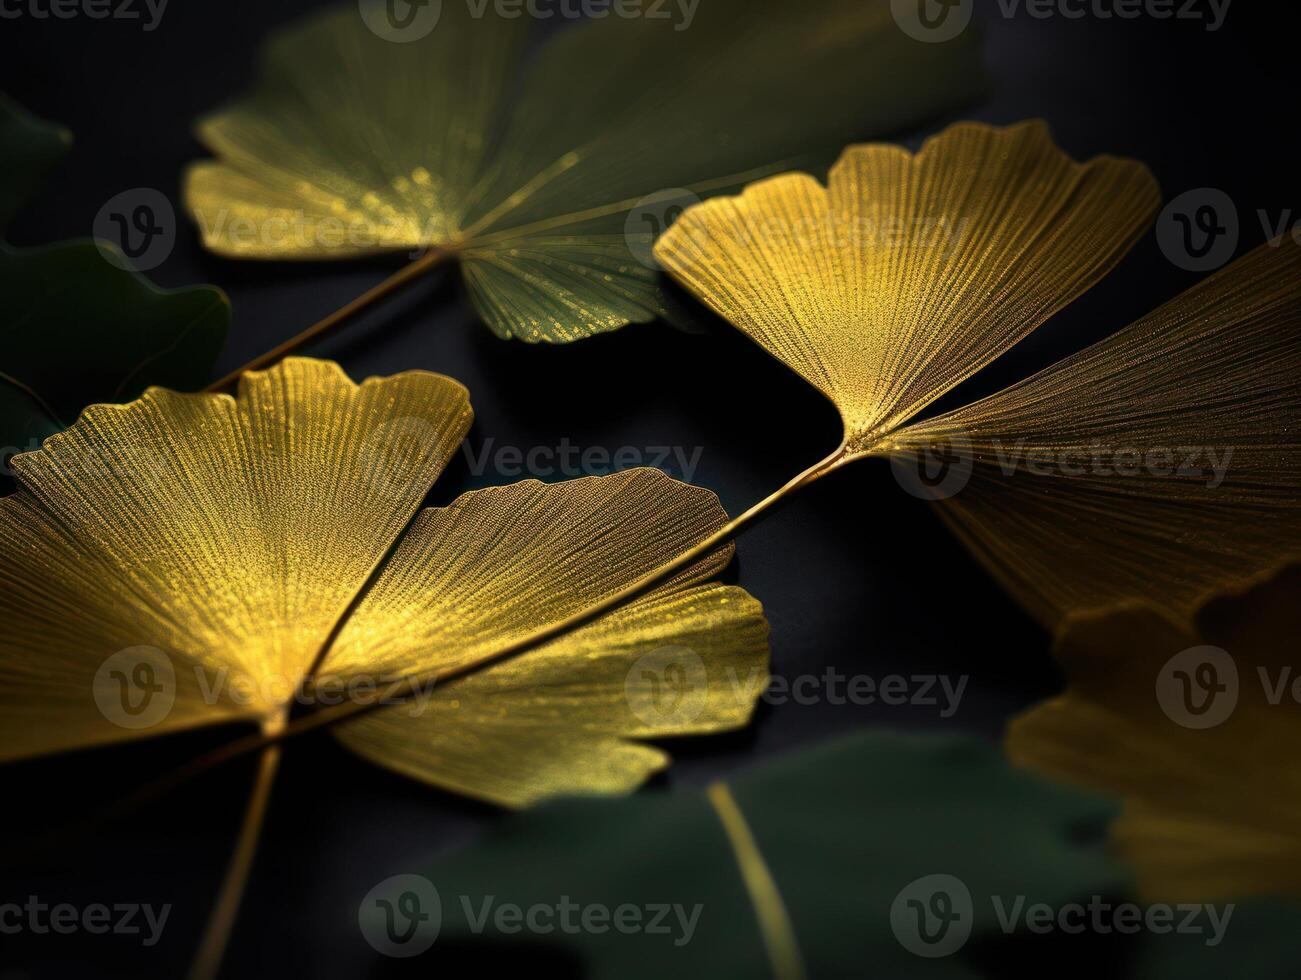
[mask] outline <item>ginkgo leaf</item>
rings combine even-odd
[[[0,445],[9,453],[38,446],[41,439],[66,426],[88,403],[129,401],[153,383],[186,390],[200,389],[210,380],[212,367],[225,339],[230,317],[229,302],[220,290],[206,286],[164,291],[128,268],[125,257],[108,260],[109,243],[80,240],[33,248],[15,248],[0,241],[0,292],[6,303],[6,330],[0,358]],[[12,102],[0,96],[0,144],[7,166],[0,192],[0,231],[43,175],[64,153],[72,140],[66,130],[37,121]]]
[[[529,949],[565,949],[588,978],[736,977],[832,977],[845,975],[846,964],[869,964],[873,976],[954,978],[986,975],[966,954],[1002,934],[996,902],[1053,905],[1123,892],[1127,876],[1099,847],[1112,804],[1018,773],[991,747],[971,739],[866,732],[790,755],[696,793],[642,794],[627,800],[555,801],[515,817],[464,852],[380,884],[360,905],[361,926],[368,935],[384,935],[386,908],[405,892],[440,903],[436,944],[419,965],[436,968],[441,953],[456,944],[527,943]],[[516,907],[550,912],[516,924],[495,914]],[[916,918],[936,907],[952,915],[952,921]]]
[[[429,690],[417,718],[404,710],[384,711],[340,727],[342,741],[364,755],[426,780],[498,802],[523,803],[566,790],[629,791],[668,761],[665,753],[627,738],[712,732],[744,725],[767,684],[766,627],[759,605],[741,589],[702,582],[720,571],[732,557],[730,548],[716,553],[656,592],[529,654]],[[379,580],[346,624],[322,670],[328,675],[373,671],[427,675],[458,670],[495,648],[579,611],[632,582],[720,525],[725,517],[712,495],[675,482],[653,470],[636,471],[551,485],[534,481],[468,493],[447,509],[426,511],[412,526]]]
[[[499,336],[560,343],[669,313],[650,251],[654,237],[685,203],[800,159],[832,153],[848,139],[912,124],[977,93],[983,85],[976,30],[941,45],[912,40],[895,24],[889,0],[826,0],[812,5],[760,0],[712,0],[695,8],[688,28],[668,17],[606,17],[556,32],[521,71],[529,17],[450,3],[424,35],[388,27],[353,4],[322,15],[278,38],[267,50],[261,83],[250,97],[200,122],[198,135],[219,159],[194,165],[187,178],[187,201],[208,247],[227,256],[267,259],[324,259],[435,247],[457,255],[476,311]]]
[[[806,174],[786,174],[753,184],[740,197],[716,199],[689,209],[655,249],[662,264],[701,299],[824,393],[840,409],[850,452],[869,453],[900,424],[1021,339],[1109,272],[1143,231],[1160,199],[1152,175],[1138,163],[1103,157],[1081,166],[1057,149],[1043,123],[1031,122],[1001,130],[978,124],[958,124],[929,140],[917,155],[883,144],[850,147],[830,171],[826,188]]]
[[[1288,240],[1266,247],[1120,333],[1025,382],[968,407],[907,427],[908,420],[1034,330],[1113,268],[1145,228],[1158,204],[1157,184],[1140,164],[1106,157],[1076,165],[1055,148],[1041,123],[1001,129],[962,123],[934,138],[915,156],[887,146],[851,147],[834,169],[826,189],[804,174],[789,174],[757,183],[739,197],[715,199],[689,209],[655,247],[662,264],[696,295],[824,393],[839,409],[846,430],[843,447],[775,497],[863,456],[888,457],[912,472],[918,494],[935,499],[962,539],[1032,613],[1050,625],[1068,612],[1136,596],[1180,610],[1214,585],[1241,580],[1301,546],[1301,436],[1300,247]],[[1111,455],[1165,460],[1158,468],[1100,472],[1086,464],[1094,446]]]
[[[534,482],[467,494],[447,508],[415,512],[472,422],[466,390],[448,378],[419,371],[354,384],[333,363],[291,358],[270,371],[245,374],[237,396],[183,395],[156,388],[124,406],[91,406],[73,427],[13,461],[21,492],[0,501],[0,607],[8,627],[0,641],[0,758],[13,759],[201,725],[244,719],[276,733],[293,707],[320,710],[333,690],[372,710],[338,727],[345,742],[376,761],[439,785],[506,804],[523,804],[554,791],[628,790],[667,762],[663,752],[630,741],[651,736],[716,731],[743,725],[767,681],[767,633],[759,605],[740,589],[704,582],[729,560],[730,550],[714,554],[655,593],[516,659],[486,665],[508,643],[586,607],[708,535],[727,518],[714,495],[647,469],[547,486]],[[665,672],[671,695],[695,698],[688,711],[639,700],[630,674],[646,655],[645,670]],[[684,671],[708,658],[705,677],[678,677],[663,661],[666,647]],[[387,707],[399,680],[424,679],[412,699]]]
[[[1301,731],[1301,703],[1297,699],[1297,637],[1301,627],[1301,566],[1293,566],[1236,595],[1218,597],[1200,606],[1191,620],[1181,620],[1143,603],[1071,618],[1062,628],[1055,650],[1071,685],[1065,695],[1032,709],[1011,724],[1006,749],[1015,762],[1124,800],[1124,810],[1111,831],[1120,855],[1137,870],[1143,894],[1155,900],[1182,902],[1301,892],[1301,778],[1285,757]]]
[[[1284,557],[1301,553],[1301,245],[1287,239],[1265,245],[1119,333],[999,394],[904,431],[896,437],[896,450],[925,452],[928,446],[958,446],[972,464],[966,485],[939,506],[961,538],[1038,618],[1052,623],[1063,611],[1102,608],[1133,596],[1185,614],[1210,590],[1245,581]]]

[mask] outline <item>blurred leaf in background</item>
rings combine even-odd
[[[208,247],[225,256],[260,259],[322,259],[433,249],[457,256],[476,311],[499,336],[560,343],[659,317],[672,318],[651,245],[685,205],[800,161],[825,164],[846,141],[888,134],[978,97],[984,87],[976,28],[941,44],[915,40],[897,25],[888,0],[710,0],[693,9],[690,20],[613,14],[556,32],[526,60],[527,18],[472,4],[450,3],[414,10],[409,23],[396,25],[380,3],[342,6],[278,36],[267,48],[260,83],[250,96],[199,122],[199,137],[219,159],[195,164],[187,176],[187,201]]]
[[[129,261],[106,242],[78,240],[20,249],[0,240],[0,293],[4,302],[4,332],[0,356],[0,444],[6,458],[13,453],[36,449],[42,439],[72,423],[87,404],[130,401],[151,384],[192,391],[206,385],[229,326],[230,306],[222,291],[208,286],[163,290],[129,268]],[[72,139],[66,130],[37,120],[12,101],[0,95],[0,147],[6,164],[0,183],[0,234],[42,177],[63,156]]]

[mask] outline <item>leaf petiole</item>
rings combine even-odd
[[[424,275],[456,253],[454,248],[430,248],[425,254],[404,266],[377,285],[293,337],[212,383],[203,391],[220,392],[232,387],[245,372],[265,368],[300,349],[312,341],[322,338]]]

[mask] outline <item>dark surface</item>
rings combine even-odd
[[[812,488],[742,540],[733,577],[764,603],[772,625],[774,674],[936,673],[971,676],[960,710],[948,719],[929,706],[786,705],[766,708],[747,733],[674,745],[678,762],[659,789],[694,786],[763,758],[860,725],[962,730],[997,738],[1008,716],[1058,688],[1046,636],[966,555],[926,505],[902,493],[885,464],[860,464]],[[698,336],[651,324],[557,349],[500,342],[472,319],[453,275],[417,289],[311,353],[336,359],[356,378],[419,367],[451,374],[469,386],[477,415],[471,447],[556,445],[702,448],[693,482],[714,488],[733,513],[767,493],[836,445],[838,422],[820,396],[725,326]],[[1265,208],[1275,221],[1301,201],[1295,183],[1293,29],[1280,4],[1235,4],[1221,32],[1207,33],[1196,23],[1004,18],[983,2],[994,92],[959,116],[1003,123],[1043,115],[1063,146],[1079,158],[1105,152],[1137,157],[1152,166],[1168,197],[1205,185],[1227,190],[1243,214],[1241,253],[1265,239],[1255,212]],[[77,136],[73,152],[13,225],[12,241],[23,245],[88,234],[101,205],[125,188],[153,186],[178,203],[181,167],[203,154],[189,135],[191,120],[239,92],[248,81],[258,40],[311,3],[229,0],[173,6],[152,33],[124,20],[0,20],[0,86],[40,116],[66,124]],[[0,936],[0,977],[181,975],[196,942],[242,810],[250,768],[235,764],[91,833],[67,834],[45,852],[34,849],[33,832],[67,819],[216,742],[213,733],[6,769],[5,852],[0,901],[169,902],[175,906],[158,947],[142,951],[136,936]],[[358,976],[385,969],[356,928],[356,904],[374,883],[461,844],[495,820],[496,813],[372,768],[322,738],[294,745],[285,759],[242,915],[228,954],[228,975]],[[386,275],[385,265],[251,265],[208,257],[184,221],[174,253],[149,275],[165,286],[211,281],[230,293],[235,317],[221,370],[232,368],[343,304]],[[1122,326],[1200,278],[1167,262],[1150,234],[1110,279],[973,382],[961,398],[990,391]],[[436,487],[430,502],[445,503],[470,486],[514,480],[491,472],[474,478],[462,458]]]

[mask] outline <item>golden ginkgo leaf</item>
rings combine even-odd
[[[345,5],[293,28],[268,46],[261,82],[251,95],[201,121],[197,133],[218,158],[192,167],[185,193],[207,248],[236,258],[314,260],[432,248],[458,259],[476,311],[499,336],[562,343],[670,312],[650,250],[655,236],[687,203],[812,156],[824,159],[855,135],[890,132],[976,95],[983,85],[976,30],[941,45],[911,39],[894,21],[889,0],[821,0],[813,5],[771,0],[714,0],[691,7],[687,24],[664,8],[644,16],[609,15],[557,32],[525,58],[531,18],[490,5],[451,3],[426,6],[405,28],[384,20],[383,2]]]
[[[1123,799],[1125,808],[1111,830],[1116,846],[1138,872],[1142,891],[1152,901],[1201,901],[1301,891],[1301,778],[1286,756],[1301,734],[1297,645],[1301,627],[1301,565],[1268,574],[1240,594],[1220,596],[1201,605],[1191,620],[1174,619],[1149,605],[1135,604],[1070,619],[1059,634],[1056,651],[1070,682],[1067,693],[1027,712],[1010,725],[1006,748],[1015,762]]]
[[[804,174],[789,174],[752,185],[741,197],[715,199],[689,209],[655,247],[662,264],[695,294],[824,393],[839,409],[846,430],[843,446],[776,496],[860,457],[890,457],[915,484],[914,491],[936,501],[961,538],[1031,612],[1050,625],[1072,609],[1104,607],[1128,596],[1184,611],[1208,588],[1247,577],[1301,546],[1301,247],[1289,239],[1262,248],[1148,317],[1025,382],[968,407],[908,426],[908,419],[1018,342],[1109,271],[1145,229],[1160,199],[1154,179],[1140,164],[1104,157],[1080,166],[1056,149],[1041,123],[1003,129],[962,123],[934,138],[915,156],[889,146],[851,147],[833,169],[826,189]]]
[[[244,375],[237,398],[153,390],[124,406],[91,406],[73,427],[13,461],[21,492],[0,501],[0,608],[7,626],[0,641],[0,758],[15,759],[207,724],[246,719],[275,734],[295,707],[312,712],[341,699],[367,700],[367,712],[335,726],[345,743],[378,762],[458,791],[507,804],[523,804],[555,791],[626,791],[666,763],[665,754],[632,738],[723,730],[745,724],[767,678],[766,626],[759,605],[741,589],[705,582],[730,559],[729,550],[716,551],[652,594],[515,659],[493,660],[501,648],[597,602],[713,532],[727,518],[714,495],[647,469],[547,486],[534,481],[467,494],[448,507],[415,512],[472,422],[467,392],[449,378],[417,371],[355,385],[331,362],[291,358],[270,371]]]

